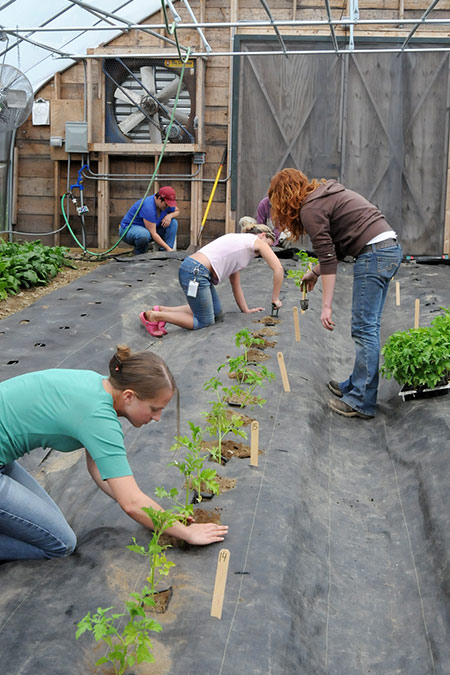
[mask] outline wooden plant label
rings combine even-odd
[[[259,441],[259,425],[258,421],[254,420],[251,424],[251,446],[250,465],[257,467],[258,465]]]
[[[294,305],[293,310],[293,316],[295,332],[295,336],[296,342],[300,342],[301,337],[300,333],[300,329],[298,313],[298,307]]]
[[[415,310],[414,325],[414,329],[419,328],[419,324],[420,306],[420,299],[416,299],[415,302]]]
[[[224,595],[226,584],[229,563],[230,553],[228,549],[221,549],[219,553],[218,558],[213,596],[210,615],[221,620]]]
[[[396,306],[400,306],[400,282],[398,281],[395,282],[396,290]]]
[[[291,392],[288,377],[282,352],[281,351],[277,353],[277,357],[278,361],[284,389],[285,392]]]

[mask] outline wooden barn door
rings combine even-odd
[[[337,178],[347,186],[360,192],[380,208],[401,239],[405,253],[437,255],[443,252],[448,149],[449,54],[425,52],[410,54],[299,55],[249,56],[241,58],[236,85],[234,139],[235,204],[238,216],[253,215],[260,199],[265,195],[272,175],[284,167],[299,168],[311,177]],[[250,40],[240,46],[249,52],[266,49],[268,42]],[[319,49],[324,43],[295,40],[288,48]]]

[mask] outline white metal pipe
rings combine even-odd
[[[342,49],[337,52],[333,49],[327,50],[294,50],[286,52],[289,55],[340,54],[353,53],[402,53],[411,53],[450,52],[450,44],[448,47],[416,48],[409,48],[401,50],[401,48],[361,49],[358,48],[353,50],[346,49]],[[265,51],[237,52],[233,51],[213,52],[209,53],[192,51],[189,56],[192,58],[234,56],[247,57],[273,55],[281,55],[285,56],[285,52],[278,50],[267,50]],[[99,53],[94,55],[89,55],[83,54],[79,55],[73,54],[66,57],[74,60],[108,58],[142,58],[144,53],[106,54]],[[168,53],[152,53],[149,55],[153,58],[179,58],[178,52]]]
[[[183,0],[185,6],[188,12],[192,19],[195,23],[197,30],[204,45],[207,53],[211,52],[212,50],[211,46],[210,46],[205,37],[189,4],[188,0]],[[180,23],[177,27],[177,30],[181,25]]]

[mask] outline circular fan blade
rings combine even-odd
[[[159,126],[160,122],[159,117],[157,113],[156,113],[150,118],[154,121],[154,125],[149,121],[149,132],[150,142],[160,144],[162,143],[162,137],[161,132]]]
[[[187,125],[189,118],[189,114],[186,113],[180,110],[176,109],[174,117],[179,123],[183,125]],[[170,117],[172,113],[173,110],[174,109],[168,106],[165,106],[168,116]]]
[[[131,102],[136,103],[134,104],[140,105],[142,99],[141,95],[134,91],[129,89],[124,90],[117,88],[114,93],[114,97],[119,100],[126,103],[131,105]]]
[[[140,68],[141,80],[144,86],[151,94],[155,94],[156,90],[155,81],[155,75],[154,68],[150,66],[144,66]],[[144,94],[145,96],[145,89]]]
[[[130,114],[130,115],[120,122],[119,127],[124,134],[128,134],[135,126],[145,119],[145,115],[139,111],[135,112]]]
[[[160,91],[158,95],[158,99],[161,103],[165,103],[175,96],[178,88],[179,78],[178,76],[175,76],[174,80],[167,85]]]

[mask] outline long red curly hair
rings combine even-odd
[[[304,230],[301,221],[300,214],[300,210],[306,197],[326,180],[307,179],[309,178],[299,170],[295,169],[283,169],[276,174],[271,180],[268,192],[269,199],[271,204],[271,215],[273,221],[280,224],[282,228],[287,229],[290,233],[292,238],[296,239],[303,234]]]

